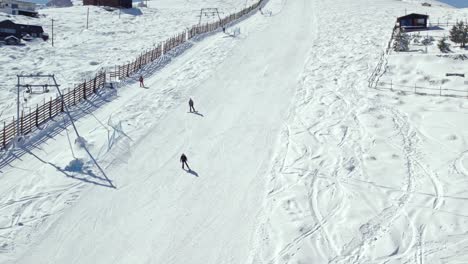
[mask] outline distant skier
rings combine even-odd
[[[194,103],[192,99],[193,98],[190,98],[189,103],[190,110],[189,108],[190,113],[195,112],[196,112],[195,108],[194,107]]]
[[[139,78],[140,87],[141,87],[145,88],[143,76],[141,74]]]
[[[186,165],[189,171],[191,170],[187,162],[188,159],[187,158],[185,154],[182,154],[180,158],[180,162],[182,163],[182,169],[186,170],[185,169],[184,165],[185,167]]]
[[[222,29],[223,33],[226,33],[226,29],[223,25]]]

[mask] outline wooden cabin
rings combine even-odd
[[[428,27],[428,20],[429,16],[427,15],[413,13],[408,15],[407,15],[397,18],[397,25],[402,29],[408,30],[417,29],[427,29]]]
[[[33,38],[43,38],[41,39],[46,40],[48,39],[48,35],[46,34],[41,26],[34,25],[18,24],[15,23],[10,20],[3,20],[5,21],[0,21],[0,39],[4,39],[4,38],[9,36],[13,36],[19,39],[23,38],[24,36],[28,35]]]

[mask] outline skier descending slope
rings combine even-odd
[[[182,169],[183,169],[185,170],[184,164],[185,165],[186,165],[189,171],[191,170],[187,162],[188,159],[187,158],[185,154],[183,153],[180,158],[180,160],[182,164]]]
[[[190,97],[189,104],[189,109],[190,113],[195,112],[196,112],[195,108],[194,107],[194,103],[192,99]]]

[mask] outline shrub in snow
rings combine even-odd
[[[450,40],[454,42],[455,43],[460,44],[463,49],[468,41],[468,25],[461,21],[454,25],[450,31]]]
[[[444,37],[443,38],[439,40],[438,45],[439,50],[444,53],[450,52],[450,45],[451,44],[447,43],[447,39],[448,38]]]
[[[426,46],[432,45],[432,44],[434,40],[435,39],[431,36],[428,36],[424,38],[421,43]]]
[[[75,172],[82,172],[84,167],[84,161],[81,159],[76,158],[76,159],[70,161],[68,165],[65,168],[66,171]]]
[[[393,49],[396,51],[409,51],[409,49],[410,37],[405,33],[397,29],[396,32],[394,39],[393,45]]]

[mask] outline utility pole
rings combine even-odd
[[[54,24],[54,19],[51,19],[52,23],[52,46],[54,46],[54,26],[53,28]]]
[[[86,25],[86,29],[88,29],[89,21],[89,8],[88,6],[87,13],[87,18]]]

